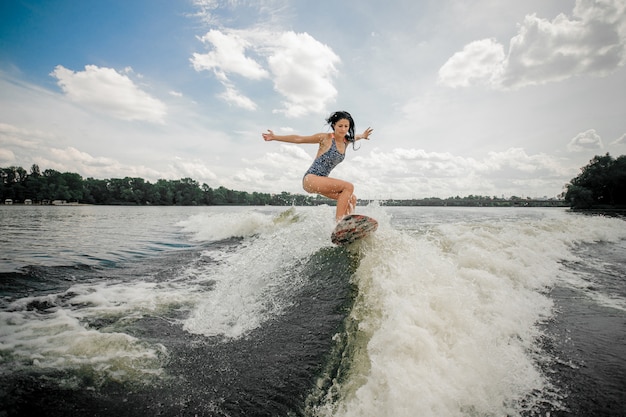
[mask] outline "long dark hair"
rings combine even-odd
[[[353,149],[359,149],[355,147],[355,125],[354,121],[352,117],[349,112],[343,111],[336,111],[331,114],[326,120],[327,124],[328,124],[334,129],[335,123],[342,119],[347,119],[350,125],[348,132],[346,136],[346,139],[353,144]]]

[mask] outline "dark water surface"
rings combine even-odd
[[[333,208],[106,207],[94,206],[56,207],[0,207],[0,415],[15,416],[39,413],[51,416],[187,416],[493,416],[498,415],[625,416],[626,356],[626,222],[617,218],[577,215],[561,209],[363,208],[363,213],[376,217],[381,225],[374,237],[349,249],[334,247],[329,240]]]

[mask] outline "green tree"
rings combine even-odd
[[[609,187],[611,195],[612,204],[621,206],[626,204],[626,155],[623,155],[615,159],[609,170]]]
[[[202,185],[203,199],[203,204],[210,205],[212,205],[214,200],[213,192],[212,188],[205,183]]]
[[[66,200],[78,202],[83,200],[83,179],[79,174],[75,173],[66,172],[61,174],[62,180],[67,188],[67,196]]]
[[[158,195],[158,202],[155,204],[164,205],[172,205],[174,202],[174,195],[171,189],[168,181],[159,178],[155,186],[156,190],[156,194]]]
[[[30,199],[34,202],[40,202],[46,198],[44,191],[46,184],[46,180],[43,176],[38,165],[34,164],[31,167],[31,171],[26,180],[26,198]]]
[[[567,184],[564,198],[572,208],[579,209],[587,209],[597,207],[612,207],[626,204],[626,156],[621,156],[616,159],[612,158],[608,152],[605,156],[595,156],[585,167],[581,168],[581,173]]]
[[[66,183],[63,174],[58,171],[50,169],[46,169],[43,173],[44,178],[46,179],[46,183],[44,189],[44,194],[46,195],[46,199],[51,200],[70,200],[71,196],[69,188]]]
[[[110,204],[111,200],[108,188],[108,180],[97,179],[91,178],[87,178],[83,184],[83,194],[84,202],[88,204]]]

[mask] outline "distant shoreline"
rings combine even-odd
[[[403,199],[399,200],[389,199],[385,200],[363,199],[358,201],[359,206],[367,205],[377,202],[380,206],[389,207],[544,207],[567,208],[574,212],[608,214],[613,213],[622,214],[626,213],[626,207],[618,206],[609,206],[586,208],[572,208],[565,200],[547,199],[493,199],[465,197],[442,199],[437,198],[417,199]],[[207,207],[216,206],[251,207],[260,205],[250,204],[227,203],[217,204],[152,204],[148,202],[137,204],[126,202],[103,204],[95,204],[76,202],[69,202],[62,200],[41,202],[3,202],[5,206],[52,206],[56,207],[73,206],[144,206],[167,207],[177,206],[184,207],[202,206]],[[276,204],[264,204],[277,207],[294,206],[302,207],[323,205],[334,206],[336,201],[324,198],[320,198],[304,204],[299,204],[295,201],[286,200]]]
[[[379,206],[390,207],[556,207],[565,208],[569,207],[566,203],[559,201],[532,201],[510,202],[506,201],[488,202],[470,202],[434,203],[430,201],[412,200],[401,201],[391,200],[359,200],[358,205],[362,206],[378,202]],[[229,203],[225,204],[149,204],[136,204],[123,202],[106,204],[92,204],[75,202],[57,203],[30,203],[15,202],[11,203],[0,204],[6,206],[46,206],[50,207],[83,206],[114,206],[161,207],[197,207],[201,206],[206,207],[217,206],[250,207],[263,205]],[[267,204],[265,205],[280,207],[293,206],[302,207],[324,205],[334,206],[337,203],[333,200],[316,201],[312,204],[299,204],[286,202],[285,204]],[[575,210],[578,211],[587,211],[585,210]]]

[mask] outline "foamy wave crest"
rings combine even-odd
[[[162,364],[167,355],[165,347],[160,344],[151,344],[125,333],[125,327],[131,322],[142,317],[142,313],[158,313],[160,309],[169,309],[172,302],[179,306],[183,300],[174,301],[170,294],[171,289],[161,290],[153,284],[142,282],[131,285],[79,284],[62,293],[36,297],[26,297],[11,303],[5,311],[0,312],[0,351],[11,352],[11,361],[1,363],[1,368],[13,370],[33,364],[40,368],[67,369],[81,369],[83,373],[91,374],[95,384],[106,380],[146,382],[153,376],[162,376]]]
[[[278,225],[292,221],[296,221],[295,209],[286,210],[281,216],[276,217],[247,209],[243,211],[239,208],[234,208],[230,213],[208,213],[195,215],[186,220],[179,223],[179,225],[184,231],[193,235],[194,240],[199,241],[217,241],[235,237],[250,237],[260,233],[268,232]]]
[[[386,221],[382,221],[370,244],[364,248],[364,255],[354,278],[360,292],[351,315],[354,333],[347,335],[346,353],[352,355],[348,369],[329,392],[328,401],[314,411],[314,415],[339,417],[501,415],[518,416],[542,402],[553,401],[558,408],[558,394],[538,366],[542,354],[538,341],[541,335],[540,323],[552,315],[553,304],[545,291],[556,283],[562,271],[561,260],[575,258],[571,250],[577,243],[626,238],[623,221],[598,217],[577,216],[559,211],[537,219],[504,219],[500,221],[435,224],[410,233],[393,230]]]
[[[301,280],[300,272],[302,261],[307,259],[316,251],[325,246],[330,246],[330,234],[334,225],[332,213],[328,207],[290,209],[278,215],[265,215],[265,219],[258,220],[256,228],[247,229],[256,233],[255,237],[246,241],[234,252],[221,258],[218,266],[212,264],[204,270],[197,270],[193,273],[200,279],[210,281],[214,284],[209,292],[200,300],[184,323],[184,329],[192,333],[229,338],[239,338],[254,330],[273,317],[280,314],[290,305],[293,292],[298,291]],[[234,216],[234,222],[248,223],[246,219],[240,216]],[[211,252],[206,256],[214,256]],[[232,227],[247,227],[241,225]]]

